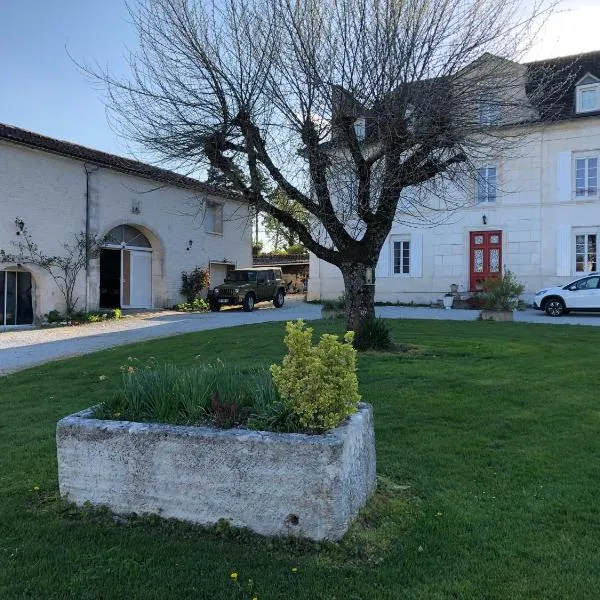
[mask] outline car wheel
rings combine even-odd
[[[285,295],[280,289],[276,294],[273,299],[273,304],[276,308],[280,308],[283,306],[285,299]]]
[[[252,312],[254,308],[255,303],[255,299],[253,294],[247,294],[243,301],[243,310],[246,312]]]
[[[559,298],[552,298],[546,302],[545,310],[548,315],[553,317],[557,317],[561,315],[565,312],[565,306],[563,301]]]
[[[218,301],[211,301],[209,302],[210,306],[210,310],[213,312],[217,312],[220,311],[221,305]]]

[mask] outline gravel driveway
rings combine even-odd
[[[128,316],[122,320],[71,327],[11,330],[0,332],[0,376],[57,359],[89,353],[111,347],[157,338],[198,331],[237,326],[246,324],[293,320],[297,319],[312,320],[320,318],[320,306],[303,302],[301,297],[288,296],[283,308],[275,309],[271,304],[261,303],[253,313],[246,313],[239,309],[224,310],[217,313],[192,314],[169,311],[151,312]],[[377,315],[386,318],[457,320],[477,320],[478,311],[433,309],[429,308],[384,306],[376,309]],[[538,311],[528,310],[515,313],[515,321],[558,325],[563,324],[600,326],[600,314],[570,315],[553,319]]]

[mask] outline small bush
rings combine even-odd
[[[519,297],[525,289],[524,285],[519,282],[511,271],[507,269],[501,277],[495,278],[489,278],[484,281],[483,286],[484,291],[482,295],[484,308],[490,310],[502,310],[511,311],[517,308],[519,301]]]
[[[79,311],[72,313],[70,317],[65,316],[55,310],[51,311],[45,316],[48,323],[62,323],[74,325],[85,323],[94,323],[109,320],[115,320],[120,319],[123,317],[121,309],[109,309],[111,310],[95,311],[88,312],[84,311]]]
[[[344,342],[340,342],[336,336],[327,334],[322,335],[318,345],[312,346],[312,328],[306,328],[302,320],[286,323],[286,334],[284,341],[288,348],[288,353],[284,358],[281,366],[272,364],[271,371],[274,382],[282,398],[288,405],[292,413],[296,415],[301,426],[308,431],[321,432],[335,427],[347,417],[356,411],[360,397],[358,393],[358,382],[356,374],[356,351],[352,345],[354,336],[353,332],[347,332],[344,336]]]
[[[190,272],[191,273],[182,272],[181,277],[182,285],[181,283],[180,293],[186,298],[187,303],[191,303],[200,296],[201,292],[210,285],[210,276],[208,270],[197,267]]]
[[[391,338],[390,329],[383,319],[377,318],[370,318],[363,322],[356,334],[354,341],[354,346],[358,351],[373,350],[388,351],[394,348]]]
[[[46,320],[50,323],[57,323],[61,322],[65,320],[65,318],[59,311],[55,310],[51,310],[50,312],[46,314]]]
[[[177,304],[175,308],[179,311],[186,312],[205,312],[209,310],[209,303],[205,300],[201,298],[195,298],[192,302],[184,303]]]

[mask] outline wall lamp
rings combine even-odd
[[[189,240],[187,244],[186,250],[189,251],[191,248],[193,244],[193,240]]]
[[[487,223],[487,216],[484,214],[482,217],[483,226],[484,225],[488,224]]]

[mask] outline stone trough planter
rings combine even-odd
[[[514,321],[513,311],[483,309],[480,313],[481,320],[488,320],[504,322],[505,321]]]
[[[340,426],[324,435],[282,434],[238,429],[222,430],[210,427],[193,427],[91,419],[92,408],[61,419],[56,428],[60,496],[79,505],[89,502],[95,505],[107,505],[114,513],[149,513],[206,525],[226,518],[234,527],[246,527],[257,533],[270,536],[298,536],[316,540],[341,538],[358,512],[374,491],[376,484],[373,418],[371,405],[361,404],[358,411]]]

